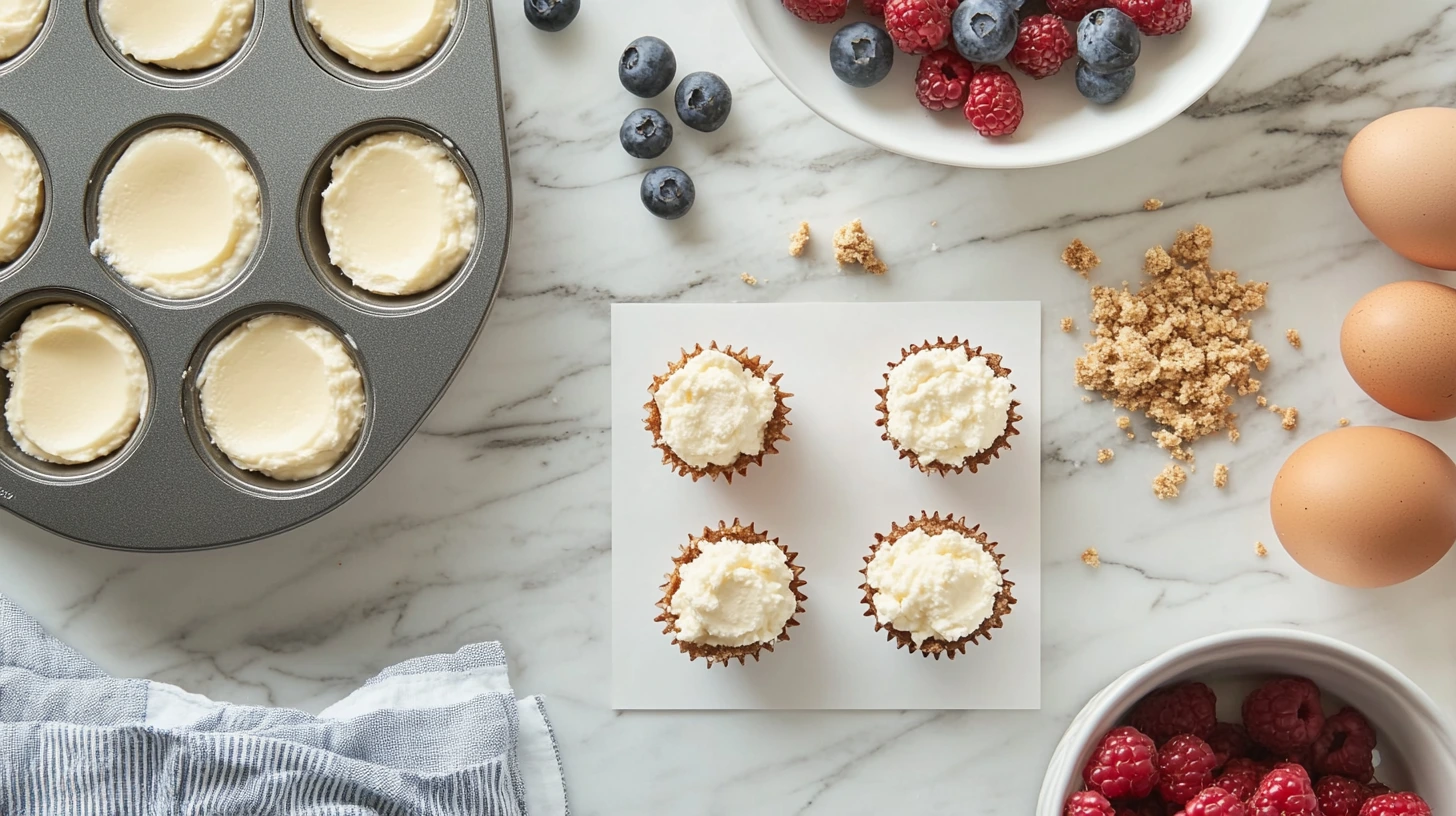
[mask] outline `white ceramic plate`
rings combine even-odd
[[[1155,130],[1194,104],[1225,74],[1249,42],[1267,12],[1271,0],[1196,0],[1193,20],[1182,33],[1161,37],[1144,37],[1137,78],[1128,96],[1111,106],[1095,106],[1078,95],[1073,79],[1074,64],[1070,62],[1057,75],[1038,81],[1012,70],[1024,94],[1027,116],[1013,137],[987,140],[971,129],[957,110],[929,113],[914,98],[914,78],[920,57],[897,53],[892,74],[871,89],[858,89],[842,83],[829,67],[828,48],[833,34],[846,23],[866,18],[858,0],[851,0],[851,15],[834,24],[818,25],[797,20],[778,0],[734,0],[735,11],[746,35],[766,64],[794,94],[823,118],[845,131],[886,150],[934,163],[981,168],[1015,168],[1054,165],[1088,157],[1122,146]]]

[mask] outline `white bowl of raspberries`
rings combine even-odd
[[[786,86],[820,116],[849,133],[892,152],[942,164],[986,168],[1036,167],[1065,163],[1119,147],[1153,131],[1193,105],[1229,70],[1264,18],[1271,0],[734,0],[738,19],[758,54]]]
[[[1338,641],[1292,630],[1255,630],[1219,635],[1182,646],[1126,674],[1094,698],[1075,719],[1052,758],[1037,807],[1036,816],[1430,816],[1456,813],[1456,746],[1450,724],[1428,696],[1386,662]]]

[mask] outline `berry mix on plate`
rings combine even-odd
[[[1083,771],[1084,789],[1068,797],[1063,816],[1433,816],[1430,806],[1415,792],[1394,792],[1375,779],[1376,730],[1359,711],[1348,707],[1326,716],[1318,686],[1305,678],[1285,677],[1269,680],[1247,696],[1242,705],[1242,724],[1217,721],[1215,693],[1203,683],[1189,682],[1161,689],[1143,698],[1127,717],[1127,723],[1103,736]]]
[[[806,22],[825,24],[841,21],[854,1],[884,25],[854,21],[840,30],[830,44],[830,68],[843,81],[860,89],[876,84],[890,73],[897,51],[921,58],[914,85],[915,97],[931,112],[958,107],[969,124],[983,136],[997,137],[1015,134],[1024,116],[1023,96],[1015,76],[997,65],[1003,62],[1035,81],[1054,76],[1076,57],[1073,79],[1080,94],[1095,104],[1109,105],[1123,98],[1134,83],[1142,36],[1164,36],[1182,31],[1192,18],[1194,0],[1045,0],[1046,13],[1038,14],[1026,0],[780,0],[787,10]]]

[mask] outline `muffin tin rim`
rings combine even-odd
[[[53,218],[54,189],[49,165],[37,142],[24,126],[3,110],[0,110],[0,124],[9,128],[20,137],[30,150],[41,170],[42,182],[42,197],[41,218],[36,230],[29,243],[13,261],[0,263],[0,282],[6,281],[23,270],[30,260],[38,254],[49,232]]]
[[[38,51],[54,26],[54,21],[57,16],[57,7],[64,0],[48,0],[48,4],[45,18],[33,39],[17,53],[8,58],[0,60],[0,79],[11,71],[17,69]]]
[[[416,65],[393,72],[376,72],[354,65],[324,42],[312,24],[308,21],[304,7],[305,0],[281,0],[289,3],[295,32],[306,53],[319,68],[341,82],[368,90],[394,90],[422,79],[436,70],[460,41],[469,11],[469,0],[456,0],[456,16],[447,35],[434,52]]]
[[[100,14],[100,3],[105,0],[85,0],[88,25],[97,45],[120,70],[132,77],[161,88],[177,90],[199,87],[219,81],[239,66],[254,49],[260,39],[264,15],[265,0],[252,0],[254,6],[250,29],[234,53],[218,63],[204,68],[184,70],[168,68],[139,60],[122,52],[107,30]],[[67,0],[50,0],[54,4]]]

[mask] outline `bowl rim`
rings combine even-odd
[[[1187,660],[1247,647],[1265,651],[1282,647],[1336,659],[1348,666],[1353,673],[1378,677],[1387,693],[1405,703],[1429,723],[1438,741],[1445,745],[1448,754],[1456,757],[1456,747],[1450,720],[1429,695],[1389,662],[1364,650],[1334,638],[1295,629],[1261,628],[1230,631],[1200,638],[1171,649],[1127,671],[1093,696],[1071,721],[1048,762],[1035,813],[1039,816],[1061,816],[1069,774],[1074,774],[1091,737],[1107,730],[1125,713],[1120,702],[1138,698],[1188,671]]]
[[[1207,81],[1187,85],[1178,104],[1165,116],[1153,116],[1143,125],[1130,130],[1124,139],[1105,145],[1075,149],[1058,158],[1040,160],[987,163],[983,161],[958,161],[899,146],[892,146],[829,114],[789,78],[776,59],[772,57],[761,31],[753,22],[748,10],[751,3],[765,0],[732,0],[732,7],[740,28],[760,58],[780,82],[797,98],[822,119],[846,133],[883,150],[933,164],[979,169],[1027,169],[1062,165],[1093,157],[1126,146],[1161,128],[1185,112],[1223,79],[1248,46],[1268,15],[1273,0],[1256,0],[1259,4],[1257,19],[1243,36],[1237,48],[1231,49],[1217,62],[1218,70],[1210,72]]]

